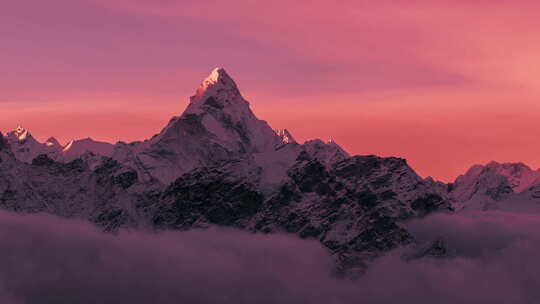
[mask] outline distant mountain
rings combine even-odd
[[[63,147],[56,138],[51,137],[43,143],[36,140],[29,131],[18,125],[16,129],[8,133],[6,137],[16,158],[22,162],[31,163],[33,159],[40,155],[44,154],[58,161],[67,162],[77,159],[88,153],[98,154],[104,156],[111,156],[115,146],[109,143],[96,141],[90,138],[76,140],[72,140]]]
[[[86,219],[110,232],[123,227],[143,227],[160,230],[205,228],[212,225],[232,227],[263,233],[285,232],[320,241],[334,257],[339,273],[360,273],[371,260],[394,248],[414,243],[414,237],[401,225],[402,221],[439,211],[452,211],[447,185],[419,177],[404,159],[372,156],[351,156],[333,141],[312,140],[299,144],[288,130],[275,131],[264,121],[257,118],[235,83],[223,68],[217,68],[200,86],[181,115],[173,118],[160,133],[143,142],[108,144],[87,139],[71,142],[63,147],[53,138],[42,144],[36,141],[22,128],[0,142],[0,207],[17,212],[46,212],[66,217]],[[456,183],[456,189],[469,189]]]
[[[30,162],[39,155],[44,154],[51,154],[57,152],[59,148],[55,142],[49,142],[49,144],[44,144],[39,142],[31,135],[29,131],[20,126],[19,125],[16,129],[8,133],[6,137],[7,141],[10,145],[15,156],[20,160],[24,162]]]
[[[522,163],[498,163],[493,161],[485,165],[476,165],[472,167],[463,175],[459,176],[451,186],[451,190],[448,195],[450,199],[458,209],[469,210],[511,210],[515,211],[520,210],[527,211],[540,210],[540,201],[537,199],[540,198],[540,170],[534,170]]]

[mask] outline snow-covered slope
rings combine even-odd
[[[73,140],[71,141],[65,146],[61,149],[56,160],[61,161],[71,161],[78,158],[87,153],[92,153],[97,154],[109,157],[113,155],[114,145],[104,142],[96,141],[90,138],[85,138],[87,139]]]

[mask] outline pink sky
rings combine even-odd
[[[540,166],[540,142],[537,138],[540,118],[540,22],[538,1],[456,0],[303,1],[105,0],[18,0],[0,2],[0,130],[6,132],[21,124],[42,140],[52,135],[64,142],[73,138],[91,137],[108,141],[144,139],[158,132],[172,116],[180,114],[200,81],[216,66],[224,66],[236,80],[258,116],[277,128],[288,128],[297,139],[332,138],[353,154],[371,154],[405,157],[419,174],[449,181],[472,165],[491,161],[521,161],[535,168]]]

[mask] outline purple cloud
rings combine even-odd
[[[328,253],[314,241],[307,241],[284,235],[259,235],[231,230],[213,229],[202,231],[157,233],[124,231],[116,235],[104,234],[87,223],[41,215],[22,215],[0,212],[0,302],[5,303],[275,303],[534,303],[540,298],[540,292],[536,287],[540,282],[538,255],[540,251],[539,235],[535,229],[540,218],[528,216],[524,218],[508,214],[480,213],[472,215],[439,215],[409,224],[410,230],[427,240],[430,236],[429,228],[449,237],[449,244],[470,250],[474,247],[491,249],[480,254],[469,253],[445,260],[426,259],[407,262],[402,259],[403,250],[393,252],[375,262],[361,279],[354,281],[334,278],[331,273],[332,264]]]

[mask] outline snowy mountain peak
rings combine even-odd
[[[279,136],[281,140],[284,144],[293,143],[298,143],[287,129],[276,129],[275,131],[278,136]]]
[[[48,147],[52,148],[56,148],[61,149],[62,147],[58,140],[56,138],[52,137],[49,137],[44,144]]]
[[[9,137],[12,141],[15,140],[21,141],[21,142],[26,140],[30,135],[28,131],[19,125],[14,131],[8,133],[8,139]]]
[[[207,102],[207,98],[211,96],[217,97],[219,96],[230,100],[237,99],[241,95],[235,82],[228,74],[223,68],[215,68],[210,74],[207,78],[205,78],[199,87],[196,91],[195,95],[191,97],[191,104],[196,104],[201,102]],[[220,106],[215,104],[214,106]]]
[[[492,161],[485,165],[476,165],[471,167],[465,174],[458,177],[454,183],[451,195],[454,201],[461,202],[469,201],[474,197],[478,197],[478,200],[485,200],[485,196],[494,199],[498,199],[503,198],[510,193],[521,193],[532,187],[540,184],[540,170],[533,170],[528,166],[522,163],[500,163]]]
[[[246,152],[265,151],[273,148],[280,143],[280,139],[265,121],[259,120],[251,110],[248,101],[244,99],[234,81],[223,68],[217,68],[212,71],[197,90],[195,95],[191,97],[188,107],[179,119],[174,119],[164,132],[169,134],[172,127],[174,130],[179,122],[184,125],[189,122],[190,129],[196,126],[195,122],[200,123],[197,128],[206,132],[216,138],[219,145],[230,151],[242,151]],[[179,130],[173,131],[173,135],[177,137]],[[184,126],[182,132],[187,131]]]
[[[224,68],[220,67],[218,67],[213,70],[208,77],[204,80],[203,85],[203,86],[207,87],[210,85],[214,85],[220,83],[224,84],[222,85],[236,86],[236,85],[232,79],[227,73]]]

